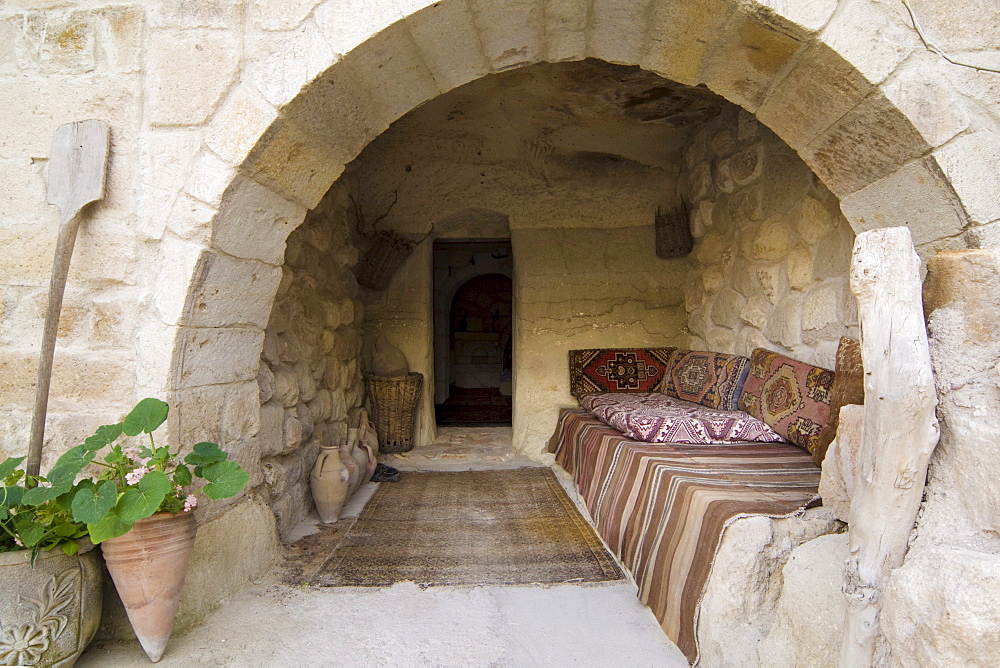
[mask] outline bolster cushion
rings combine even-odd
[[[662,393],[687,401],[694,402],[709,408],[723,410],[739,410],[739,398],[749,370],[749,359],[743,356],[714,352],[696,351],[677,349],[670,356],[660,389]]]
[[[646,348],[586,349],[569,351],[570,393],[575,397],[591,393],[601,393],[652,392],[659,384],[665,371],[668,358],[675,348]]]

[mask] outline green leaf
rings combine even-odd
[[[28,506],[38,506],[46,502],[54,499],[66,492],[70,485],[65,489],[56,486],[46,487],[37,487],[27,490],[24,494],[21,503]]]
[[[62,550],[66,556],[72,556],[78,553],[79,549],[79,543],[75,540],[70,540],[61,543],[60,546]]]
[[[94,451],[86,449],[85,445],[79,445],[69,450],[58,459],[52,469],[46,477],[53,487],[63,488],[63,492],[68,491],[77,476],[85,466],[91,463],[95,455]]]
[[[187,455],[184,460],[187,465],[198,466],[205,465],[223,461],[227,459],[227,454],[219,448],[218,444],[207,442],[202,442],[195,445],[192,452]]]
[[[137,488],[128,488],[119,499],[116,508],[117,515],[125,522],[132,523],[149,516],[156,512],[165,497],[170,490],[170,481],[164,473],[157,471],[153,471],[146,474],[138,483]]]
[[[122,424],[124,433],[129,436],[135,436],[141,433],[150,433],[160,426],[167,418],[169,407],[165,402],[154,398],[147,398],[140,401],[125,418]]]
[[[92,524],[88,524],[87,527],[92,543],[99,544],[105,540],[123,535],[131,529],[134,523],[123,521],[113,509],[102,519],[98,523]]]
[[[211,482],[200,490],[210,499],[216,500],[233,496],[243,489],[249,480],[249,475],[238,463],[231,461],[221,461],[203,467],[203,477]]]
[[[35,522],[32,518],[15,518],[14,524],[20,539],[25,548],[30,548],[35,546],[44,536],[46,530],[44,526]]]
[[[17,458],[8,458],[0,464],[0,479],[3,479],[10,475],[25,458],[26,457],[21,457]]]
[[[183,464],[178,465],[173,475],[173,483],[183,488],[191,484],[192,480],[192,476],[189,468]]]
[[[100,427],[96,430],[95,434],[85,439],[84,448],[90,451],[95,452],[115,441],[123,432],[123,426],[121,422],[113,425],[105,425]]]
[[[117,489],[115,483],[110,481],[106,481],[95,489],[89,488],[81,488],[74,497],[72,504],[73,518],[77,521],[89,524],[99,522],[117,503]]]
[[[22,499],[25,491],[23,487],[15,486],[9,487],[0,487],[0,508],[8,508],[22,504]]]

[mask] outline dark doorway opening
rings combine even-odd
[[[513,309],[512,262],[509,240],[437,242],[435,246],[435,363],[437,378],[435,393],[436,417],[438,425],[493,426],[510,425],[512,416]]]

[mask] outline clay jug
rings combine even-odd
[[[363,468],[359,466],[358,462],[354,457],[354,450],[357,444],[358,430],[353,428],[348,428],[348,438],[341,447],[340,454],[342,462],[349,472],[349,489],[348,496],[349,498],[360,485]]]
[[[365,420],[359,430],[359,438],[358,449],[363,451],[366,455],[366,463],[362,479],[362,483],[369,482],[377,466],[377,439],[375,442],[375,447],[373,447],[370,434],[370,424]]]
[[[197,526],[193,513],[161,513],[137,521],[131,530],[122,536],[104,541],[101,545],[106,564],[139,642],[152,662],[157,662],[161,657],[169,639],[188,565],[191,559]]]
[[[341,459],[340,448],[323,446],[317,458],[310,477],[310,484],[313,498],[322,523],[333,523],[338,520],[341,509],[347,498],[349,490],[349,471]]]

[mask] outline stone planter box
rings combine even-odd
[[[102,572],[98,551],[85,539],[78,554],[68,558],[59,548],[39,554],[33,569],[30,562],[31,550],[0,554],[0,665],[71,666],[93,638],[100,622],[102,607]]]

